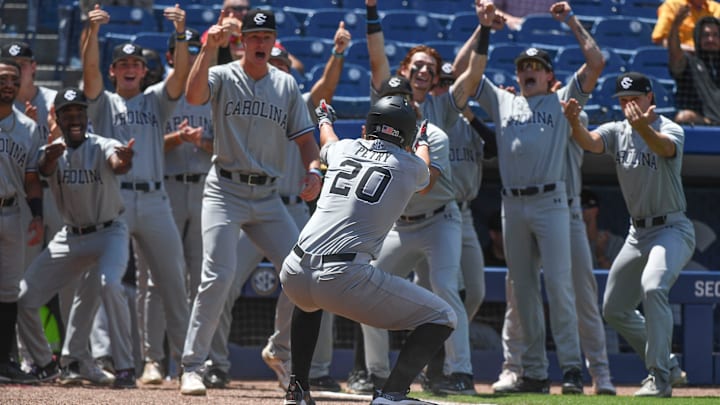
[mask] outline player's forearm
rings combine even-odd
[[[677,75],[681,74],[685,68],[686,60],[683,50],[682,51],[679,35],[679,28],[681,24],[681,20],[680,22],[674,22],[671,26],[668,38],[667,37],[668,55],[669,61],[668,65],[671,72]]]
[[[174,131],[165,135],[164,138],[164,147],[163,149],[165,153],[177,147],[183,143],[179,129],[178,131]]]
[[[646,127],[636,130],[640,135],[652,151],[661,157],[670,158],[676,156],[676,145],[671,139],[663,134],[656,131],[648,125]]]
[[[312,132],[307,132],[296,139],[303,163],[308,170],[320,168],[319,155],[319,149]]]
[[[465,71],[469,63],[472,50],[476,47],[476,42],[480,35],[481,25],[478,25],[473,33],[466,41],[458,52],[453,62],[453,72],[461,72]]]
[[[340,79],[344,63],[344,57],[333,54],[326,64],[322,77],[313,86],[310,92],[310,95],[313,105],[319,105],[321,100],[325,99],[327,103],[331,103],[334,94]]]
[[[34,172],[26,172],[24,179],[24,187],[26,195],[26,200],[37,199],[42,199],[43,192],[42,185],[39,178],[38,173]],[[42,215],[42,211],[41,209],[40,215]]]
[[[370,64],[372,85],[375,90],[380,89],[382,82],[390,76],[390,68],[388,59],[384,47],[384,35],[382,31],[376,6],[366,6],[367,26],[367,33],[366,37]]]
[[[209,69],[211,65],[212,55],[217,53],[217,48],[209,48],[203,45],[199,54],[191,68],[188,76],[185,91],[185,96],[188,103],[195,105],[201,105],[207,102],[209,98],[209,87],[208,83]]]
[[[572,137],[578,144],[582,148],[587,151],[595,153],[602,153],[604,150],[604,145],[599,134],[593,132],[592,133],[584,126],[579,121],[573,125],[571,122],[572,133]]]
[[[460,74],[452,88],[452,95],[456,106],[461,110],[465,108],[468,98],[476,91],[484,73],[487,64],[490,30],[490,26],[481,26],[473,49],[470,53],[469,63],[467,68]]]
[[[91,25],[87,36],[86,36],[82,51],[83,77],[83,91],[88,99],[95,99],[103,91],[103,84],[99,60],[99,45],[98,36],[99,26]]]
[[[592,92],[605,66],[605,60],[596,42],[576,17],[573,15],[568,18],[566,22],[574,34],[586,61],[584,68],[579,76],[580,83],[584,92],[588,93]]]
[[[173,56],[174,63],[172,71],[168,75],[166,82],[166,90],[170,99],[175,100],[179,98],[183,93],[185,89],[185,84],[188,78],[189,70],[189,57],[188,44],[187,39],[183,41],[176,41],[176,45]]]
[[[332,124],[326,122],[321,124],[319,128],[320,136],[320,147],[323,147],[325,144],[333,142],[338,141],[338,138],[335,132]]]

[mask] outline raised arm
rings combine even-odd
[[[551,14],[555,20],[566,23],[572,31],[579,44],[585,58],[585,63],[577,71],[577,76],[583,92],[588,93],[593,91],[605,65],[604,57],[595,41],[574,14],[568,2],[559,2],[553,4],[550,9]]]
[[[384,35],[381,27],[376,0],[366,0],[367,34],[366,36],[370,63],[372,87],[377,90],[381,88],[383,82],[390,77],[390,70],[389,61],[385,53],[384,44]]]
[[[104,89],[103,80],[100,68],[100,59],[98,33],[101,25],[109,22],[110,16],[106,11],[102,10],[97,3],[94,9],[88,12],[88,33],[83,44],[82,51],[83,77],[83,92],[88,99],[93,100],[97,98]]]
[[[185,28],[185,12],[178,4],[173,7],[164,8],[164,14],[165,18],[172,22],[175,28],[176,44],[173,56],[173,68],[166,78],[166,90],[170,99],[174,100],[180,97],[185,89],[185,85],[189,71],[189,54]]]
[[[679,34],[679,30],[684,20],[689,14],[690,10],[689,6],[686,5],[679,8],[675,18],[670,25],[670,29],[667,40],[668,52],[668,64],[670,70],[674,76],[680,76],[685,69],[687,64],[687,60],[683,50],[682,49]]]
[[[231,32],[229,27],[222,24],[222,21],[226,13],[223,9],[218,19],[218,23],[210,27],[206,40],[201,49],[193,65],[190,70],[185,89],[185,96],[188,103],[195,105],[201,105],[206,103],[209,99],[210,93],[208,81],[208,70],[212,66],[214,58],[217,54],[218,48],[229,40]]]
[[[461,110],[465,108],[469,97],[475,92],[481,80],[487,64],[490,31],[495,17],[495,8],[493,3],[487,3],[483,0],[476,0],[475,5],[477,15],[479,19],[480,29],[474,32],[473,37],[478,36],[472,40],[468,40],[468,42],[473,41],[475,45],[470,55],[467,67],[462,72],[458,77],[451,89],[452,95],[456,106]]]
[[[589,131],[582,123],[580,118],[581,106],[576,99],[572,98],[566,102],[560,100],[564,114],[569,122],[572,130],[572,137],[583,149],[595,153],[602,153],[604,150],[604,144],[601,137],[598,133]]]
[[[350,43],[351,37],[350,33],[345,27],[344,21],[340,21],[339,25],[334,37],[334,44],[333,53],[326,64],[322,77],[314,84],[310,92],[310,97],[312,101],[312,105],[320,105],[320,101],[324,99],[328,102],[332,102],[332,98],[339,82],[344,64],[344,53]]]

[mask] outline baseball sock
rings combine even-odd
[[[444,325],[426,323],[418,327],[407,336],[405,343],[400,352],[395,366],[392,370],[383,389],[384,392],[396,392],[405,393],[409,386],[420,371],[437,352],[440,347],[451,333],[453,329]]]
[[[0,333],[0,363],[7,363],[10,361],[14,343],[16,320],[17,322],[17,303],[15,302],[10,303],[4,302],[0,302],[0,329],[3,333]]]
[[[366,370],[365,358],[364,343],[364,338],[361,325],[354,321],[354,361],[353,370]]]
[[[432,382],[440,381],[444,376],[443,372],[445,357],[445,352],[444,345],[441,345],[439,349],[435,354],[430,360],[427,366],[426,373],[427,378]]]
[[[291,330],[291,364],[292,372],[296,377],[297,382],[303,390],[309,391],[309,375],[312,358],[318,338],[322,314],[322,310],[318,310],[313,312],[305,312],[295,306],[293,312]]]

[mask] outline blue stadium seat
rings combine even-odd
[[[321,9],[310,12],[303,23],[304,32],[306,36],[325,38],[332,39],[337,31],[339,22],[344,21],[345,27],[350,33],[353,39],[360,39],[365,37],[366,31],[366,21],[364,13],[359,13],[338,9]]]
[[[296,0],[273,0],[271,1],[267,1],[266,4],[272,6],[273,10],[279,9],[285,7],[298,8],[302,9],[313,10],[327,8],[338,8],[341,0],[304,0],[300,1]]]
[[[111,6],[105,6],[102,8],[110,14],[110,22],[100,26],[99,35],[101,36],[109,32],[114,32],[131,34],[143,31],[158,31],[158,25],[152,13],[145,9],[133,7]]]
[[[332,103],[338,117],[348,119],[365,119],[370,107],[370,96],[334,96]],[[358,137],[360,134],[347,134],[347,136]]]
[[[625,16],[631,16],[649,20],[657,20],[657,12],[658,8],[663,2],[663,0],[624,0],[620,8],[621,14]]]
[[[369,96],[370,82],[371,75],[369,69],[364,66],[346,63],[343,68],[340,80],[335,92],[335,96],[346,96],[350,97],[365,96]],[[315,65],[309,75],[311,83],[316,83],[322,75],[324,70],[324,65]]]
[[[356,64],[369,67],[369,59],[367,46],[367,42],[364,38],[359,40],[353,40],[350,46],[348,47],[345,58],[345,63]],[[398,42],[389,40],[385,40],[385,52],[390,65],[393,66],[399,64],[405,56],[407,52],[407,48]]]
[[[628,66],[628,70],[640,72],[659,80],[673,82],[674,80],[670,73],[668,65],[669,58],[667,49],[660,46],[651,46],[647,47],[642,47],[637,49],[635,54],[631,57]]]
[[[284,37],[279,40],[290,53],[301,61],[307,68],[320,64],[325,64],[329,58],[332,52],[333,42],[327,39],[312,37]]]
[[[310,90],[310,84],[306,76],[301,73],[295,69],[291,67],[290,73],[295,79],[301,92],[306,92]]]
[[[413,10],[391,10],[384,13],[381,22],[385,38],[398,41],[412,43],[423,43],[429,41],[443,39],[444,35],[444,31],[441,25],[426,12]]]
[[[474,2],[467,0],[444,0],[440,1],[436,0],[412,0],[412,8],[418,10],[424,10],[434,14],[439,14],[452,15],[469,11],[474,13]],[[477,24],[477,15],[475,18]]]
[[[573,12],[578,16],[601,17],[609,17],[617,15],[619,11],[619,6],[620,0],[571,0],[570,2]]]
[[[513,86],[517,85],[515,78],[515,69],[511,70],[507,70],[495,68],[486,68],[484,74],[490,81],[496,85],[501,86]]]
[[[544,47],[541,45],[561,46],[577,44],[577,40],[567,24],[561,23],[548,14],[532,14],[526,16],[520,28],[515,37],[516,42],[531,44],[539,44],[539,47]]]
[[[276,20],[276,25],[278,37],[291,37],[301,35],[303,35],[301,22],[296,17],[294,14],[277,9],[273,8],[275,14]]]
[[[460,12],[453,15],[448,24],[446,30],[446,39],[448,40],[465,42],[474,32],[478,25],[478,18],[474,11],[472,12]]]
[[[455,57],[463,45],[463,42],[455,41],[430,41],[424,44],[435,49],[439,52],[442,57],[443,61],[450,62],[452,63],[454,61]]]
[[[192,4],[182,7],[186,12],[186,26],[197,30],[202,33],[217,22],[220,12],[220,8],[217,8],[200,4]],[[164,17],[162,10],[157,15],[158,9],[154,8],[156,14],[156,18],[160,19],[162,26],[163,32],[174,32],[174,27],[173,23]]]
[[[554,63],[554,69],[559,70],[577,71],[580,66],[585,63],[585,58],[579,45],[572,45],[561,48],[555,58]],[[626,65],[624,59],[610,48],[600,48],[605,58],[605,66],[604,71],[610,73],[617,73],[626,71]]]
[[[389,10],[398,9],[406,9],[411,7],[413,0],[382,0],[380,6],[381,12]],[[348,9],[360,9],[365,10],[365,0],[339,0],[341,8]]]
[[[674,94],[671,90],[670,92],[667,87],[659,80],[651,78],[656,107],[656,113],[664,115],[668,118],[673,119],[677,112],[675,105]]]
[[[132,41],[144,48],[155,50],[159,55],[164,65],[167,65],[167,60],[166,55],[168,39],[171,34],[167,33],[153,32],[139,32],[134,36]]]
[[[514,72],[517,70],[514,62],[516,57],[527,48],[525,45],[519,44],[505,43],[503,44],[497,44],[491,47],[488,56],[488,67],[505,71]]]
[[[644,22],[632,17],[613,17],[598,20],[592,30],[592,34],[600,48],[614,48],[619,54],[629,56],[639,47],[653,45],[651,39],[651,35],[653,28],[652,24]]]
[[[624,119],[624,115],[618,103],[617,99],[612,97],[615,92],[615,85],[618,74],[614,73],[601,76],[595,89],[592,93],[584,109],[588,115],[590,124],[601,124],[609,121],[620,120]]]

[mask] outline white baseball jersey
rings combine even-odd
[[[135,138],[133,164],[131,170],[121,177],[121,181],[136,182],[159,182],[163,181],[164,167],[163,163],[164,147],[164,128],[163,124],[174,110],[177,101],[170,101],[165,88],[165,83],[161,82],[147,88],[144,92],[130,99],[125,99],[116,93],[105,90],[94,100],[90,100],[88,108],[88,116],[95,132],[107,137],[115,139],[126,145],[130,139]]]
[[[684,130],[680,126],[664,116],[659,115],[651,125],[654,130],[671,137],[676,146],[676,155],[671,158],[663,158],[654,153],[638,133],[631,126],[627,120],[608,123],[600,126],[594,131],[601,135],[605,146],[605,152],[615,158],[618,180],[630,215],[634,218],[642,218],[677,212],[684,212],[687,205],[681,181],[681,173],[684,139]]]
[[[26,172],[33,172],[37,170],[38,152],[42,142],[36,123],[17,108],[13,107],[12,113],[0,121],[0,174],[0,198],[12,197],[25,198],[25,188],[24,184]]]
[[[291,76],[270,65],[268,74],[257,81],[248,76],[238,62],[211,67],[209,73],[210,100],[212,107],[215,139],[213,162],[228,171],[241,171],[268,175],[272,177],[282,177],[285,172],[285,155],[277,152],[285,150],[286,142],[313,130],[313,125],[295,79]],[[286,137],[273,136],[282,132]]]
[[[165,175],[171,176],[181,174],[203,174],[207,173],[211,165],[211,155],[205,150],[187,142],[184,142],[165,153]],[[211,118],[212,111],[209,103],[197,106],[188,103],[184,94],[178,101],[173,112],[164,123],[163,133],[167,134],[177,130],[179,125],[187,118],[189,127],[203,127],[203,139],[210,140],[214,140]]]
[[[487,77],[483,77],[476,96],[480,105],[494,119],[498,150],[498,161],[503,187],[519,187],[560,182],[565,180],[565,164],[566,150],[571,131],[569,124],[563,113],[560,102],[575,98],[582,106],[587,102],[588,94],[583,93],[580,84],[575,76],[569,83],[554,93],[527,98],[513,94],[494,85]]]
[[[380,140],[347,139],[324,145],[319,156],[328,166],[321,194],[315,211],[300,235],[298,244],[306,251],[319,255],[342,253],[368,253],[374,258],[378,254],[387,234],[395,221],[402,213],[411,195],[427,186],[429,179],[429,172],[425,163],[415,155],[406,152],[396,145]],[[349,198],[354,203],[348,204]]]
[[[57,92],[58,91],[42,86],[38,86],[38,90],[34,97],[30,101],[31,104],[37,108],[37,115],[38,119],[36,123],[41,137],[46,143],[50,132],[48,125],[47,120],[50,109],[54,102]],[[17,100],[15,102],[15,107],[23,113],[25,110],[25,104]]]
[[[88,133],[84,142],[76,149],[68,146],[57,162],[57,169],[47,178],[50,189],[66,224],[76,227],[83,227],[103,223],[117,218],[123,210],[124,206],[117,177],[108,163],[108,159],[115,153],[115,147],[121,146],[120,142]],[[53,143],[60,143],[63,139],[58,139]],[[43,151],[47,146],[42,146]]]

